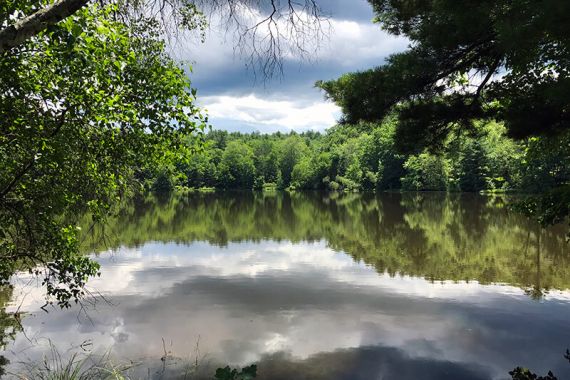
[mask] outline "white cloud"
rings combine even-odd
[[[323,130],[334,125],[340,114],[340,109],[335,105],[323,100],[306,103],[296,102],[289,100],[275,100],[263,99],[254,94],[244,96],[231,96],[227,95],[203,97],[200,101],[210,117],[212,123],[216,128],[216,120],[223,119],[232,120],[239,124],[244,124],[255,127],[261,132],[267,131],[267,126],[271,129],[290,130]]]
[[[331,37],[329,43],[323,45],[322,50],[318,52],[318,60],[321,62],[329,62],[340,68],[350,70],[367,68],[376,65],[380,65],[387,56],[395,52],[404,50],[407,46],[409,42],[406,38],[393,36],[382,30],[379,25],[368,23],[361,23],[354,21],[333,19],[331,22]]]

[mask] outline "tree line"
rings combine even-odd
[[[142,169],[138,174],[148,188],[157,191],[168,191],[177,187],[198,189],[203,188],[255,190],[270,189],[344,191],[378,191],[393,190],[426,191],[499,192],[512,191],[536,193],[560,186],[570,179],[570,157],[566,152],[570,139],[569,133],[555,139],[543,137],[531,137],[524,140],[514,140],[508,137],[504,125],[496,122],[478,122],[476,133],[468,132],[455,134],[447,139],[439,150],[426,149],[416,153],[401,153],[396,147],[397,118],[390,117],[379,123],[339,124],[322,133],[312,131],[300,133],[249,134],[212,131],[205,136],[205,150],[184,161],[151,169]]]

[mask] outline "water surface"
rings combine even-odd
[[[132,372],[144,378],[183,378],[184,370],[198,360],[201,373],[210,373],[215,366],[258,363],[260,379],[502,379],[518,364],[539,372],[554,371],[561,379],[570,378],[570,367],[562,355],[570,343],[570,255],[563,225],[542,232],[537,226],[506,208],[506,198],[472,195],[402,194],[328,196],[320,194],[264,194],[236,193],[199,195],[135,201],[103,230],[85,237],[84,246],[102,265],[102,276],[88,285],[106,299],[84,309],[42,311],[41,290],[19,280],[7,311],[18,307],[27,313],[22,319],[23,329],[7,347],[6,354],[16,372],[17,362],[38,360],[52,341],[61,352],[87,351],[97,353],[108,351],[118,360],[133,360],[141,363]]]

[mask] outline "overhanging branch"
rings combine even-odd
[[[45,8],[40,10],[5,28],[0,31],[0,55],[14,47],[18,46],[30,38],[36,35],[51,25],[55,24],[76,12],[83,7],[88,4],[89,0],[60,0]]]

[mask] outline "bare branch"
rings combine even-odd
[[[265,80],[283,72],[283,62],[288,58],[312,59],[319,48],[322,41],[326,38],[330,24],[328,18],[315,0],[193,0],[196,5],[212,18],[220,19],[226,32],[234,36],[235,52],[247,59],[247,67],[256,74],[260,73]]]
[[[286,58],[293,57],[310,60],[327,34],[329,22],[316,0],[120,0],[122,11],[114,16],[124,22],[149,17],[160,20],[165,38],[177,38],[180,30],[191,28],[188,24],[188,11],[195,10],[220,21],[226,32],[234,35],[235,51],[247,59],[247,66],[255,73],[261,73],[264,79],[270,78],[275,74],[283,72],[283,62]],[[89,3],[90,0],[59,0],[51,5],[32,14],[0,30],[0,54],[21,45],[30,38],[74,13]],[[118,0],[99,0],[103,3],[112,3]],[[201,17],[197,12],[194,17]]]

